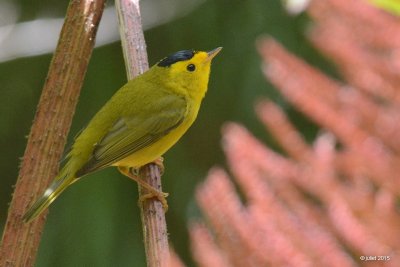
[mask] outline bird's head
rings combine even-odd
[[[178,93],[185,93],[194,97],[198,97],[202,98],[206,92],[209,78],[211,63],[212,59],[221,51],[222,47],[219,47],[208,52],[189,50],[182,50],[168,56],[157,63],[154,67],[161,75],[162,79],[167,79],[163,81],[170,88]]]

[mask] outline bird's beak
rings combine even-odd
[[[217,47],[219,48],[216,48],[208,52],[207,53],[207,57],[206,61],[211,61],[222,49],[222,47]]]

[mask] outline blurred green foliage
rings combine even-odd
[[[291,50],[319,67],[327,68],[326,64],[304,38],[304,30],[308,23],[306,16],[289,17],[277,0],[208,0],[186,16],[149,30],[145,32],[150,63],[153,64],[170,53],[183,49],[207,50],[220,46],[225,47],[214,61],[209,88],[197,121],[180,142],[165,155],[166,172],[163,177],[164,191],[170,193],[167,217],[171,243],[180,256],[189,266],[193,266],[190,256],[188,235],[186,231],[188,222],[200,216],[194,200],[194,191],[212,166],[225,164],[220,144],[220,130],[225,121],[238,121],[244,124],[264,141],[272,142],[254,115],[253,104],[259,97],[269,97],[283,105],[308,137],[315,132],[315,127],[285,104],[283,100],[265,80],[260,70],[260,61],[255,48],[255,41],[261,35],[272,35]],[[36,266],[145,266],[139,211],[137,204],[137,185],[111,168],[87,177],[69,188],[51,207],[40,247]],[[7,210],[18,171],[19,159],[23,154],[26,140],[52,55],[43,55],[0,63],[0,130],[2,183],[0,189],[0,226],[3,227]],[[80,130],[116,90],[126,82],[125,70],[120,44],[117,42],[94,50],[71,130],[69,140]],[[63,17],[68,1],[51,0],[33,1],[19,0],[20,20],[24,21],[42,17]]]

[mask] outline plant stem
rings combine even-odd
[[[121,40],[128,78],[129,80],[142,73],[148,69],[148,64],[146,46],[142,29],[139,0],[115,0],[120,26]],[[169,264],[169,253],[167,229],[164,210],[160,202],[156,199],[149,199],[140,203],[141,215],[144,238],[146,256],[147,260],[147,266],[151,267],[166,266]],[[140,177],[152,186],[162,192],[160,169],[156,164],[151,163],[142,167],[140,171]],[[148,193],[147,190],[139,186],[139,197]]]
[[[61,156],[63,152],[67,136],[83,82],[84,77],[94,44],[96,32],[104,7],[105,0],[72,0],[69,5],[55,54],[52,59],[35,116],[20,169],[19,175],[9,210],[0,248],[0,266],[33,266],[45,222],[45,215],[29,224],[24,224],[21,218],[28,207],[44,190],[57,172]]]

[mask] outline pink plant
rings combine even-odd
[[[263,71],[266,77],[292,105],[320,126],[322,130],[311,145],[307,143],[279,106],[268,100],[258,103],[256,111],[260,119],[281,146],[285,154],[276,152],[256,139],[245,127],[235,123],[228,123],[223,129],[223,145],[231,175],[219,168],[212,169],[204,183],[198,189],[196,198],[207,220],[207,227],[203,224],[193,224],[190,228],[194,258],[200,266],[397,266],[400,259],[400,215],[396,204],[400,190],[400,139],[397,135],[400,131],[400,20],[360,0],[311,1],[308,11],[315,23],[309,34],[310,40],[329,58],[336,64],[346,83],[332,79],[289,52],[272,38],[258,41],[258,49],[263,60]],[[234,179],[243,195],[243,201],[239,196],[231,177]]]

